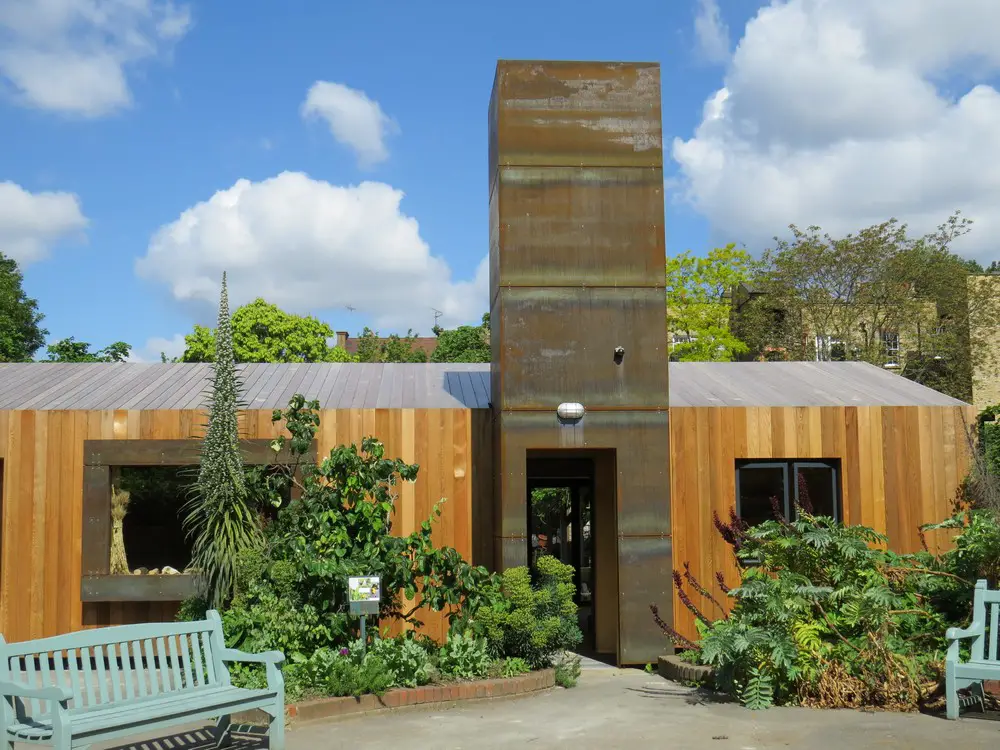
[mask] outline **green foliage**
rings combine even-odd
[[[425,610],[457,612],[463,606],[474,608],[494,596],[499,586],[484,568],[469,565],[455,549],[433,545],[433,520],[441,514],[440,507],[409,536],[392,535],[397,484],[416,479],[418,466],[384,456],[384,447],[377,439],[366,437],[360,446],[339,446],[318,464],[302,464],[319,425],[317,406],[296,395],[285,412],[275,411],[274,422],[283,422],[288,433],[272,443],[276,452],[288,447],[294,462],[267,475],[265,493],[277,506],[290,483],[296,482],[301,497],[279,509],[275,520],[266,526],[264,546],[241,557],[233,607],[223,614],[227,633],[238,643],[249,643],[256,649],[278,648],[291,658],[304,657],[325,646],[349,642],[358,636],[358,618],[349,616],[348,576],[380,575],[382,594],[379,617],[384,623],[396,619],[419,624],[418,614]],[[297,470],[301,471],[301,480],[293,479]]]
[[[438,341],[435,349],[431,357],[431,362],[452,363],[487,363],[491,361],[491,353],[489,315],[485,314],[480,326],[461,326],[455,329],[441,331],[438,335]]]
[[[231,323],[233,353],[236,363],[265,362],[272,363],[295,362],[349,362],[355,359],[342,348],[329,344],[335,333],[329,325],[311,316],[301,316],[288,313],[259,298],[234,310]],[[180,360],[186,362],[213,362],[216,357],[216,330],[203,326],[195,326],[194,331],[185,337],[186,349]]]
[[[554,678],[557,685],[566,688],[571,688],[575,687],[579,679],[581,672],[581,659],[577,654],[564,653],[556,660]]]
[[[510,678],[529,673],[531,672],[531,667],[524,659],[513,657],[500,660],[493,663],[493,669],[491,669],[491,676],[495,676],[501,678]]]
[[[26,296],[23,287],[23,276],[15,261],[0,252],[0,362],[28,362],[43,345],[48,331],[40,326],[44,317],[38,310],[37,300]]]
[[[368,651],[370,655],[381,659],[392,679],[392,684],[405,687],[414,687],[427,684],[431,681],[434,674],[434,667],[427,649],[412,637],[402,636],[395,638],[375,638],[369,646]]]
[[[361,362],[386,363],[427,362],[426,352],[414,348],[416,336],[411,329],[404,338],[394,333],[386,338],[381,338],[378,333],[366,326],[358,340],[356,361]]]
[[[491,661],[486,641],[478,637],[472,632],[462,633],[452,628],[445,642],[440,648],[438,658],[438,667],[443,674],[454,678],[471,680],[485,677],[490,669]]]
[[[90,343],[75,341],[72,336],[61,340],[47,347],[48,362],[72,363],[87,362],[125,362],[129,356],[131,351],[131,346],[124,342],[119,341],[95,352],[90,351]]]
[[[730,328],[730,306],[725,298],[742,285],[746,285],[752,276],[754,261],[748,253],[731,245],[711,250],[706,257],[694,257],[689,251],[667,259],[666,271],[668,327],[670,333],[687,336],[688,342],[671,344],[671,359],[678,361],[730,361],[747,351],[747,345],[733,334]]]
[[[485,636],[493,658],[512,657],[522,658],[534,668],[548,667],[559,652],[577,647],[583,639],[577,621],[577,608],[574,600],[573,568],[549,556],[542,556],[537,563],[538,582],[533,586],[529,570],[525,567],[507,569],[502,575],[501,596],[497,596],[469,613],[468,622],[477,633]]]
[[[370,652],[363,655],[359,642],[348,649],[337,650],[330,648],[318,649],[307,658],[299,657],[286,668],[287,680],[291,685],[291,692],[304,696],[317,695],[336,697],[347,696],[358,697],[365,694],[382,695],[394,685],[393,673],[381,656]]]
[[[185,504],[185,526],[192,540],[192,567],[198,571],[202,594],[212,607],[221,609],[231,598],[236,582],[236,566],[240,555],[259,546],[261,539],[257,516],[250,503],[240,446],[238,415],[240,386],[233,357],[226,278],[223,273],[216,342],[217,350],[214,365],[208,424],[201,448],[201,464],[191,497]]]

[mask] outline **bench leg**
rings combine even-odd
[[[953,720],[958,719],[959,715],[959,701],[957,691],[957,684],[954,672],[954,665],[949,662],[946,665],[946,684],[945,688],[946,696],[946,714],[948,719]]]
[[[230,747],[232,743],[231,724],[231,718],[228,714],[218,718],[215,739],[215,748],[218,749]]]
[[[269,725],[268,740],[268,746],[269,750],[285,750],[285,717],[284,702],[282,700],[275,710]]]

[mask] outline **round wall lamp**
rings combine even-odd
[[[572,403],[569,402],[558,405],[556,412],[558,417],[563,420],[570,421],[575,421],[581,419],[585,413],[585,409],[583,405],[579,403]]]

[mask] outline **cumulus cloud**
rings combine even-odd
[[[4,0],[0,5],[0,77],[15,93],[15,98],[27,106],[85,117],[98,117],[131,105],[131,98],[126,71],[137,63],[169,53],[175,43],[184,36],[192,23],[189,8],[169,0]]]
[[[441,324],[446,326],[477,321],[488,306],[488,261],[482,259],[472,280],[454,281],[446,261],[432,255],[415,219],[401,212],[402,191],[380,182],[365,182],[353,187],[336,186],[297,172],[285,172],[260,182],[243,179],[190,208],[154,233],[145,256],[136,262],[139,276],[165,284],[176,301],[197,303],[204,309],[215,309],[221,273],[226,270],[231,304],[237,306],[261,297],[289,311],[302,314],[351,306],[372,317],[379,329],[403,331],[427,319],[432,307],[443,312]]]
[[[140,347],[133,349],[127,361],[142,363],[161,362],[161,354],[170,359],[181,356],[186,348],[184,334],[176,334],[169,338],[161,337],[151,337]]]
[[[989,260],[1000,223],[1000,94],[989,82],[1000,67],[1000,48],[993,33],[1000,27],[1000,4],[989,0],[883,0],[875,4],[867,0],[774,0],[750,21],[733,55],[723,87],[710,96],[693,137],[673,142],[673,155],[681,169],[684,194],[723,237],[760,246],[791,223],[817,224],[834,233],[853,231],[895,216],[919,231],[931,230],[957,208],[977,222],[973,231],[956,250]]]
[[[390,156],[386,143],[387,137],[399,131],[396,123],[384,113],[378,102],[371,99],[362,91],[351,88],[343,84],[317,80],[308,91],[306,99],[300,110],[305,118],[320,118],[326,122],[334,138],[354,151],[361,166],[368,167],[384,161]]]
[[[81,235],[88,222],[82,211],[79,199],[74,194],[65,192],[47,192],[31,193],[17,184],[9,182],[0,182],[0,252],[16,261],[22,267],[45,258],[54,244],[65,239]]]
[[[706,60],[713,62],[723,62],[729,59],[730,47],[729,29],[722,17],[717,0],[698,0],[694,26],[699,51]]]

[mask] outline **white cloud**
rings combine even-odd
[[[181,356],[186,348],[184,334],[176,334],[169,338],[159,337],[153,337],[147,340],[144,345],[133,350],[127,361],[136,362],[160,362],[162,353],[169,359]]]
[[[98,117],[130,105],[132,101],[126,71],[139,62],[167,54],[191,26],[190,8],[167,0],[3,0],[0,4],[0,82],[5,81],[15,91],[15,98],[27,106],[85,117]]]
[[[834,233],[854,231],[893,216],[910,223],[915,231],[931,230],[957,208],[977,223],[973,231],[955,250],[990,260],[1000,222],[1000,93],[989,82],[1000,67],[1000,49],[994,33],[1000,26],[1000,4],[991,0],[837,0],[774,0],[750,21],[733,56],[722,88],[708,99],[701,123],[690,140],[675,139],[672,154],[681,167],[686,196],[724,237],[760,246],[791,223],[817,224]],[[967,81],[956,97],[948,92],[962,81]]]
[[[0,252],[16,261],[22,267],[45,258],[53,245],[61,240],[81,235],[89,222],[82,212],[80,202],[75,194],[64,192],[47,192],[31,193],[17,184],[9,182],[0,182]]]
[[[399,131],[397,124],[384,113],[378,102],[371,99],[362,91],[354,89],[340,83],[317,81],[309,90],[301,109],[302,116],[308,118],[319,117],[326,121],[334,138],[354,151],[361,166],[368,167],[384,161],[390,156],[386,144],[387,137]]]
[[[215,309],[222,271],[226,271],[233,308],[259,296],[291,312],[308,313],[351,306],[371,317],[382,331],[404,331],[411,326],[428,334],[432,307],[443,311],[442,326],[478,321],[488,305],[488,263],[484,258],[472,280],[453,282],[447,262],[432,255],[426,242],[421,238],[417,221],[401,212],[402,192],[378,181],[347,187],[336,186],[296,172],[285,172],[259,183],[243,179],[190,208],[153,235],[146,255],[137,261],[136,271],[141,277],[164,283],[176,301],[198,303],[205,309]]]
[[[698,5],[694,23],[695,32],[700,53],[708,60],[712,62],[722,62],[728,59],[730,51],[729,29],[722,17],[717,0],[698,0]]]

